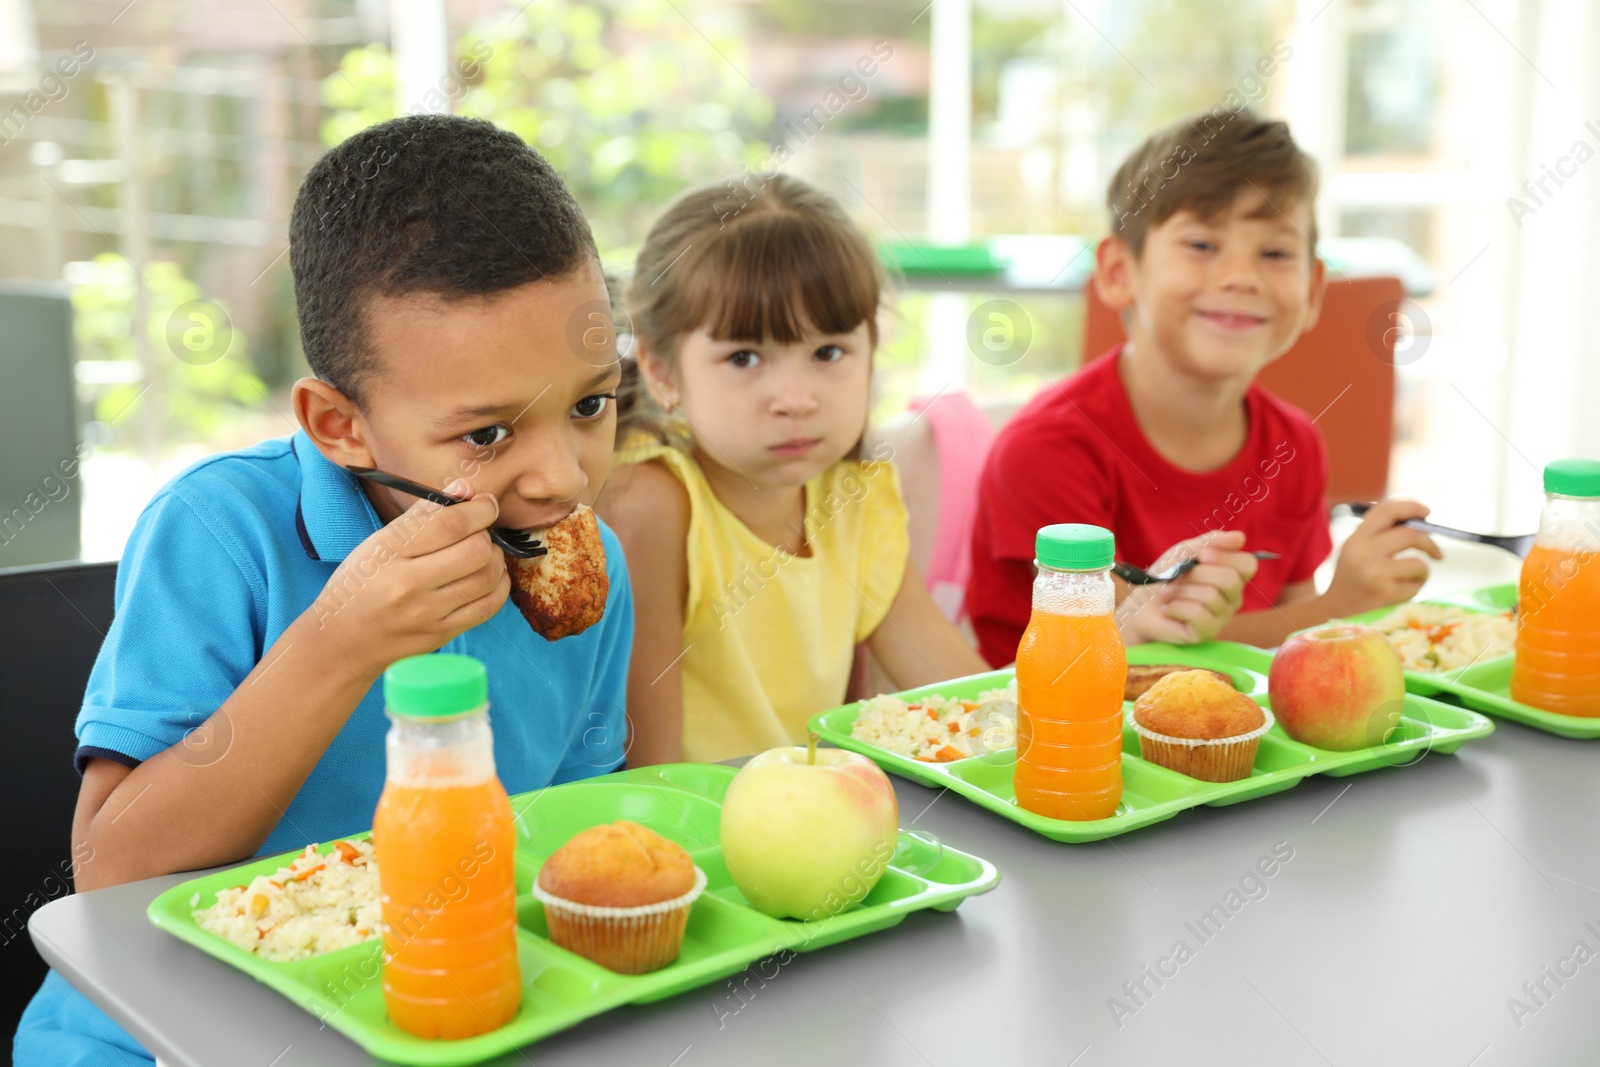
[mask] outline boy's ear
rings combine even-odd
[[[1130,276],[1130,271],[1134,258],[1132,250],[1124,239],[1115,235],[1108,235],[1099,242],[1096,251],[1096,266],[1092,282],[1101,301],[1113,310],[1124,311],[1133,305],[1134,292]]]
[[[374,466],[375,462],[367,441],[369,430],[356,404],[334,386],[319,379],[309,377],[298,380],[292,388],[291,399],[297,420],[322,455],[337,465]]]
[[[1309,332],[1317,325],[1326,289],[1326,278],[1325,263],[1313,252],[1312,261],[1312,274],[1308,306],[1308,316],[1301,335]]]

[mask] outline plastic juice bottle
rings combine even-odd
[[[517,1013],[522,993],[517,952],[512,813],[506,791],[496,776],[488,715],[485,665],[468,655],[434,654],[401,659],[384,673],[385,700],[392,724],[387,737],[387,781],[375,813],[373,839],[379,870],[384,942],[383,993],[390,1019],[403,1031],[424,1038],[463,1038],[496,1029]]]
[[[1547,495],[1535,544],[1527,557],[1521,573],[1516,653],[1510,689],[1512,699],[1544,710],[1577,716],[1600,717],[1600,461],[1576,459],[1552,462],[1544,471],[1544,485]]]
[[[1019,646],[1016,663],[1018,689],[1017,756],[1013,782],[1018,805],[1031,812],[1056,819],[1093,820],[1114,815],[1122,794],[1121,763],[1126,653],[1113,619],[1115,596],[1109,570],[1114,558],[1113,534],[1102,528],[1078,523],[1044,526],[1036,536],[1037,575],[1033,587],[1032,616]]]

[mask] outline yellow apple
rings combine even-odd
[[[841,749],[816,749],[814,734],[808,747],[777,748],[755,756],[736,774],[724,798],[721,815],[722,850],[731,878],[754,908],[778,918],[825,919],[859,903],[879,880],[895,850],[898,833],[898,803],[887,775],[867,757]]]

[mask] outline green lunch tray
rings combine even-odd
[[[1600,719],[1560,714],[1515,701],[1509,696],[1514,655],[1505,655],[1449,671],[1431,672],[1405,671],[1408,691],[1425,696],[1447,695],[1469,708],[1550,733],[1576,739],[1600,739]],[[1487,587],[1459,597],[1431,597],[1425,602],[1487,613],[1498,613],[1516,608],[1519,589],[1514,583]],[[1339,621],[1372,624],[1397,608],[1384,608]]]
[[[1169,819],[1181,811],[1202,805],[1225,806],[1286,790],[1310,775],[1346,776],[1380,767],[1413,763],[1428,751],[1452,753],[1465,741],[1488,736],[1495,728],[1490,720],[1474,712],[1407,693],[1399,725],[1385,744],[1346,752],[1319,749],[1291,740],[1278,724],[1262,738],[1251,777],[1233,782],[1211,784],[1141,759],[1138,737],[1129,721],[1124,722],[1122,767],[1123,797],[1116,814],[1105,819],[1082,821],[1055,820],[1019,808],[1012,788],[1015,749],[944,763],[929,763],[890,753],[850,737],[860,704],[845,705],[812,717],[809,727],[832,744],[867,755],[887,771],[936,787],[945,787],[990,810],[1054,840],[1070,843],[1094,842]],[[1143,644],[1128,649],[1129,664],[1177,663],[1220,671],[1233,678],[1235,687],[1270,709],[1265,680],[1272,653],[1252,647],[1223,641],[1187,646]],[[908,701],[929,694],[968,699],[1010,683],[1014,671],[1006,669],[894,694]]]
[[[147,910],[153,924],[271,986],[378,1058],[398,1063],[436,1067],[472,1064],[496,1057],[618,1006],[662,999],[737,973],[750,964],[783,950],[807,951],[891,927],[918,909],[955,910],[966,897],[994,889],[1000,876],[992,863],[903,830],[895,857],[862,905],[821,920],[775,920],[751,908],[730,878],[720,847],[720,803],[736,770],[720,765],[679,764],[637,769],[513,796],[518,841],[515,856],[519,957],[524,986],[520,1012],[495,1032],[458,1041],[414,1038],[388,1022],[378,975],[382,942],[374,940],[304,960],[285,962],[265,961],[199,928],[190,913],[215,902],[217,891],[286,865],[295,854],[267,858],[184,882],[157,897]],[[680,958],[660,971],[634,976],[615,973],[548,941],[542,905],[530,893],[542,862],[578,830],[623,818],[638,822],[685,847],[708,878],[706,890],[693,906]]]

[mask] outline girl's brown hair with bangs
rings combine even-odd
[[[878,342],[877,316],[885,279],[868,239],[833,198],[795,177],[779,174],[761,181],[748,199],[730,182],[689,191],[673,203],[652,228],[638,256],[625,299],[636,345],[668,369],[673,369],[682,337],[703,327],[716,340],[798,342],[808,330],[846,334],[866,321],[872,346]],[[617,446],[635,444],[641,431],[660,441],[670,441],[666,415],[650,397],[635,359],[626,359],[618,403]]]

